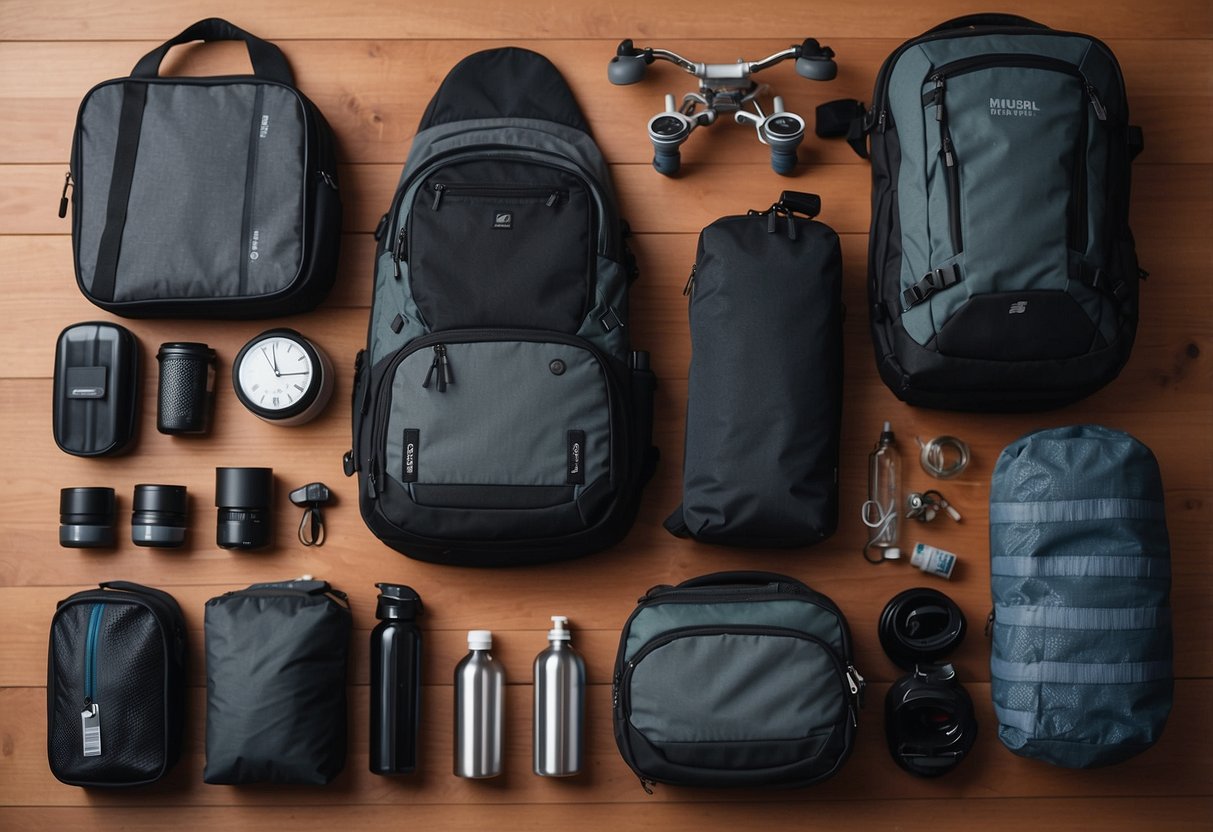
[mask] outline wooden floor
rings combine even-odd
[[[870,171],[842,144],[808,139],[796,180],[776,177],[750,131],[726,123],[694,136],[684,150],[685,176],[674,182],[652,172],[644,125],[667,91],[682,94],[693,80],[665,65],[640,85],[619,89],[606,83],[605,63],[623,36],[715,61],[761,56],[812,35],[835,47],[841,72],[831,85],[803,81],[786,63],[765,75],[802,115],[835,96],[869,97],[878,64],[898,43],[949,17],[978,10],[970,0],[741,3],[718,0],[520,0],[516,2],[377,0],[356,5],[314,0],[159,2],[152,0],[0,0],[0,426],[4,478],[0,498],[0,829],[504,829],[1070,829],[1145,830],[1213,828],[1213,289],[1213,8],[1207,0],[1003,1],[994,6],[1106,39],[1123,63],[1133,116],[1145,128],[1146,149],[1135,167],[1133,219],[1142,264],[1149,270],[1137,347],[1120,380],[1083,403],[1058,412],[1023,416],[973,416],[914,410],[898,403],[876,378],[863,310]],[[446,70],[471,51],[508,42],[542,50],[566,74],[611,165],[644,272],[634,292],[633,342],[651,350],[660,381],[656,436],[664,457],[633,532],[618,549],[577,562],[514,571],[468,571],[417,564],[378,544],[358,518],[355,483],[341,476],[340,454],[349,446],[349,367],[365,336],[375,222],[387,205],[421,112]],[[283,429],[261,423],[237,405],[227,370],[240,344],[268,325],[259,322],[125,321],[144,345],[144,410],[139,448],[121,459],[81,460],[57,451],[49,427],[55,333],[72,322],[109,317],[83,300],[72,278],[69,224],[55,215],[79,99],[94,82],[126,75],[139,57],[198,18],[220,15],[282,45],[304,91],[321,107],[339,136],[346,217],[339,284],[322,310],[284,322],[315,338],[338,362],[341,386],[326,414],[305,428]],[[989,698],[988,648],[980,627],[988,609],[987,481],[1000,448],[1032,428],[1090,421],[1128,430],[1153,447],[1162,465],[1173,544],[1177,686],[1172,720],[1159,746],[1120,767],[1086,772],[1064,771],[1013,756],[998,743]],[[848,303],[842,528],[831,541],[809,552],[773,553],[713,550],[674,539],[659,524],[678,501],[689,342],[682,289],[700,228],[718,216],[768,205],[788,185],[822,194],[825,220],[842,234]],[[855,754],[838,777],[795,792],[643,790],[615,751],[611,733],[609,677],[619,626],[647,587],[725,568],[783,569],[833,597],[849,617],[869,690]],[[326,578],[351,595],[355,617],[350,754],[345,772],[327,788],[234,788],[203,785],[203,601],[232,588],[306,573]],[[185,759],[164,783],[138,791],[88,792],[56,783],[45,759],[45,640],[56,601],[103,579],[143,581],[170,590],[185,606],[192,642],[190,716]],[[974,625],[955,661],[978,706],[983,736],[964,766],[940,781],[921,781],[897,770],[885,751],[880,703],[896,669],[881,655],[874,628],[881,607],[898,590],[932,581],[903,563],[869,567],[860,557],[866,455],[883,419],[891,419],[908,457],[906,487],[934,485],[912,460],[912,437],[954,433],[973,444],[973,466],[943,490],[965,516],[906,534],[960,553],[961,565],[947,587]],[[420,773],[401,780],[367,773],[367,658],[376,580],[411,583],[426,600],[425,697]],[[213,546],[213,468],[222,465],[272,465],[283,488],[322,479],[339,494],[325,547],[306,550],[294,541],[295,509],[278,514],[277,549],[236,555]],[[554,613],[569,615],[590,676],[587,772],[569,781],[544,780],[530,773],[530,665]],[[138,482],[185,483],[193,496],[189,545],[179,552],[138,549],[127,542],[110,554],[61,549],[56,542],[58,488],[108,484],[118,490],[125,539],[132,486]],[[452,770],[452,671],[472,627],[492,628],[509,676],[506,775],[489,783],[457,779]],[[170,439],[154,431],[155,348],[165,340],[199,340],[218,348],[223,368],[214,432],[202,439]],[[166,67],[195,74],[247,71],[240,47],[223,45],[177,49]]]

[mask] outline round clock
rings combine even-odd
[[[303,424],[315,418],[326,407],[335,385],[335,376],[330,360],[316,345],[294,330],[279,327],[254,336],[239,352],[235,360],[232,375],[233,384],[237,397],[246,408],[263,420],[286,426]]]

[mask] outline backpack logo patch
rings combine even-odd
[[[1033,117],[1041,110],[1034,100],[999,98],[989,98],[989,110],[991,116],[1028,117]]]
[[[513,215],[511,211],[498,211],[494,213],[494,218],[492,228],[497,229],[512,229]]]
[[[1021,300],[1013,302],[1010,306],[1008,314],[1014,315],[1015,314],[1022,314],[1026,313],[1028,302]]]

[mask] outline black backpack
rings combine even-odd
[[[653,378],[647,354],[630,350],[627,291],[635,273],[605,162],[564,79],[544,56],[514,47],[474,53],[451,70],[422,118],[390,210],[379,223],[374,295],[367,348],[356,357],[352,450],[345,458],[346,474],[359,473],[361,512],[370,529],[388,545],[418,559],[458,565],[512,565],[568,558],[602,549],[621,540],[635,517],[640,491],[657,459],[651,440]]]
[[[900,398],[913,405],[963,410],[1012,411],[1057,407],[1082,398],[1114,379],[1129,357],[1136,331],[1140,272],[1128,220],[1130,163],[1142,147],[1141,130],[1129,125],[1123,74],[1109,47],[1088,35],[1057,31],[1014,15],[974,15],[949,21],[902,45],[885,61],[877,78],[872,107],[852,129],[851,142],[863,156],[870,136],[873,190],[869,261],[871,325],[880,377]]]

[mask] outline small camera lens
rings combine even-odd
[[[61,546],[71,548],[105,548],[114,546],[115,492],[113,488],[99,487],[61,488],[59,541]]]
[[[781,116],[777,115],[772,117],[766,121],[764,126],[769,135],[780,138],[791,138],[796,136],[804,130],[803,126],[798,120],[788,116]]]
[[[134,488],[131,537],[134,544],[142,546],[166,548],[180,547],[185,541],[188,498],[186,487],[178,485],[140,484]]]
[[[272,536],[273,472],[271,468],[216,468],[217,546],[226,549],[254,549],[269,546]]]
[[[672,138],[678,136],[686,131],[686,125],[682,120],[674,116],[667,115],[659,117],[653,120],[650,125],[650,132],[657,137],[668,138]]]

